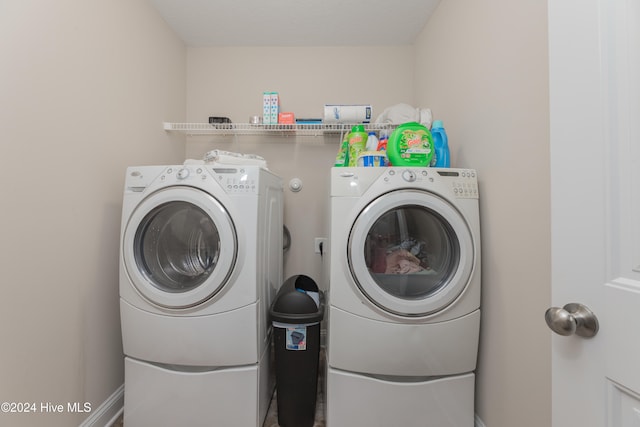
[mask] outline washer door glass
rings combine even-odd
[[[430,193],[412,190],[405,190],[386,194],[373,201],[361,213],[356,220],[349,239],[348,254],[350,269],[359,288],[371,302],[388,312],[403,316],[424,316],[443,309],[453,302],[464,289],[469,281],[473,267],[474,257],[473,240],[466,222],[457,209],[439,197]]]
[[[236,258],[236,237],[232,222],[223,206],[214,198],[203,191],[187,187],[172,187],[150,195],[137,207],[128,223],[123,248],[127,271],[139,292],[153,303],[170,308],[183,308],[193,306],[210,298],[222,288],[231,272]]]
[[[221,245],[219,233],[213,220],[198,206],[182,201],[166,203],[155,208],[145,216],[139,226],[134,239],[134,253],[137,266],[152,285],[165,292],[185,292],[193,289],[204,283],[214,270],[218,260]]]

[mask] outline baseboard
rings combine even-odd
[[[474,427],[486,427],[484,423],[477,414],[475,414],[474,425]]]
[[[81,423],[79,427],[110,427],[123,412],[124,408],[124,384],[123,384],[97,408],[93,411],[91,415]]]

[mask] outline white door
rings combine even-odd
[[[552,305],[562,307],[568,303],[579,303],[591,309],[599,321],[600,331],[592,338],[552,335],[552,415],[554,427],[576,426],[587,427],[640,426],[640,2],[636,0],[549,0],[550,92],[551,122],[552,272]]]

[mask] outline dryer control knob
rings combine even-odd
[[[185,168],[183,168],[179,170],[177,174],[178,179],[185,179],[189,176],[190,172],[189,169]]]
[[[406,170],[402,172],[402,176],[405,181],[409,182],[413,182],[416,180],[416,176],[414,172],[410,170]]]

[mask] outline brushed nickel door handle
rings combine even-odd
[[[569,336],[574,334],[582,337],[589,338],[594,336],[598,333],[599,325],[597,318],[593,312],[584,305],[577,303],[569,303],[562,308],[556,307],[552,307],[546,310],[545,315],[545,320],[549,328],[554,332],[563,336]]]

